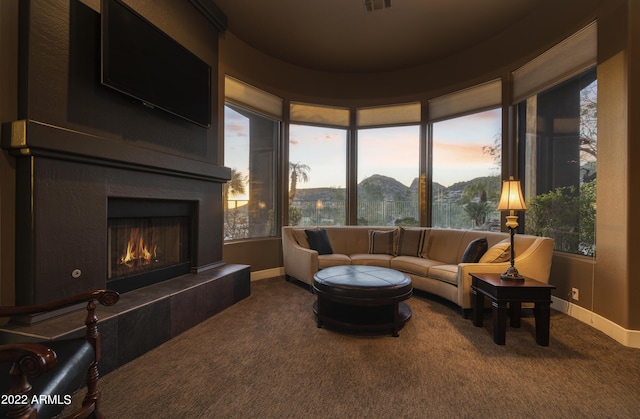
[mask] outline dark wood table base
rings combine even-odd
[[[397,302],[389,305],[373,306],[363,306],[343,304],[327,301],[318,294],[318,299],[313,306],[313,312],[315,316],[318,328],[326,326],[338,330],[364,332],[391,332],[394,337],[399,336],[399,331],[410,319],[412,314],[411,309],[405,302]]]
[[[480,328],[483,324],[484,297],[491,298],[493,316],[493,326],[494,342],[499,345],[504,345],[506,341],[506,321],[508,315],[511,327],[518,328],[521,323],[521,306],[524,301],[534,303],[534,308],[536,339],[537,344],[544,346],[549,346],[551,290],[556,287],[526,277],[524,281],[511,281],[501,280],[499,274],[471,274],[472,280],[472,287],[473,324]]]

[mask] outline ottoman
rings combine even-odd
[[[351,331],[366,332],[390,331],[396,338],[399,331],[411,317],[411,309],[404,301],[411,297],[413,289],[411,279],[403,273],[392,269],[372,266],[354,265],[329,267],[321,270],[314,275],[313,289],[317,297],[313,310],[317,321],[317,327],[327,326],[333,328]]]

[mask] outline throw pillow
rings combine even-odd
[[[469,243],[463,255],[461,262],[464,263],[477,263],[483,255],[484,255],[488,248],[488,242],[486,237],[482,237],[474,240]]]
[[[319,255],[330,254],[334,254],[327,234],[327,231],[323,229],[317,230],[305,230],[306,237],[310,248],[317,251]]]
[[[510,239],[506,239],[489,248],[484,255],[480,258],[479,263],[495,263],[508,261],[510,258]]]
[[[394,255],[394,230],[387,231],[383,231],[369,230],[369,254],[385,254]]]
[[[399,226],[398,238],[397,253],[398,256],[411,256],[420,257],[424,242],[426,230],[424,229],[407,229]]]

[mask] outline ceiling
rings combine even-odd
[[[470,47],[481,41],[496,35],[516,23],[548,0],[274,0],[267,1],[244,0],[214,0],[215,4],[224,12],[228,19],[228,30],[244,42],[272,56],[295,65],[331,72],[380,72],[424,64]],[[386,2],[391,2],[391,7],[367,12],[365,2]]]

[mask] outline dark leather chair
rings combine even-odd
[[[118,292],[107,290],[98,290],[83,293],[55,302],[30,306],[0,307],[0,317],[43,313],[82,303],[87,303],[86,330],[85,336],[77,338],[24,343],[11,343],[0,345],[0,398],[0,407],[4,408],[7,417],[28,419],[41,418],[50,418],[61,413],[71,401],[71,395],[84,385],[88,388],[81,407],[68,418],[103,418],[99,411],[100,393],[97,388],[98,374],[98,362],[100,358],[100,337],[97,327],[97,319],[95,315],[96,301],[103,305],[108,306],[115,304],[119,298]]]

